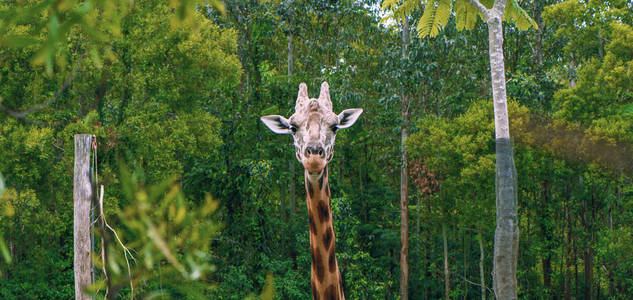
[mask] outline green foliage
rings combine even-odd
[[[38,49],[36,54],[31,58],[31,62],[36,65],[45,65],[48,75],[52,75],[55,65],[64,66],[65,62],[58,55],[58,50],[63,43],[80,33],[85,39],[85,50],[94,60],[101,61],[100,55],[111,55],[109,44],[112,40],[122,35],[122,25],[126,16],[138,9],[137,4],[133,2],[120,0],[111,1],[97,0],[83,1],[65,0],[57,1],[20,1],[19,5],[3,4],[0,8],[0,15],[4,21],[0,25],[0,45],[11,47],[21,47],[33,46]],[[191,20],[197,5],[211,6],[220,11],[225,11],[221,1],[212,1],[172,1],[169,7],[174,10],[170,17],[170,23],[175,27],[182,23],[197,25],[196,20]]]
[[[334,111],[361,106],[365,112],[356,126],[338,134],[334,157],[329,167],[337,255],[347,299],[393,299],[398,294],[399,221],[398,206],[400,97],[403,90],[411,95],[411,135],[407,143],[411,155],[410,238],[410,296],[444,298],[442,228],[446,228],[451,298],[480,298],[479,275],[480,240],[483,251],[484,280],[490,289],[494,224],[494,124],[489,92],[488,34],[481,13],[471,1],[383,1],[395,20],[427,18],[427,31],[437,38],[411,37],[408,60],[401,59],[400,34],[379,22],[375,1],[224,1],[225,14],[203,2],[99,1],[3,3],[0,12],[16,16],[2,19],[0,64],[0,169],[7,185],[0,199],[0,299],[68,299],[74,296],[72,262],[73,134],[90,133],[97,137],[99,183],[105,185],[104,203],[107,220],[127,247],[135,297],[222,299],[267,298],[306,299],[310,297],[310,259],[302,166],[295,160],[289,138],[270,134],[257,118],[264,114],[292,114],[298,83],[307,82],[312,97],[323,80],[330,83]],[[522,32],[507,26],[504,33],[509,102],[510,130],[515,142],[521,236],[518,278],[521,298],[582,298],[593,281],[595,298],[626,298],[631,292],[631,221],[633,214],[630,162],[633,105],[630,94],[631,14],[628,1],[569,1],[542,8],[547,2],[528,3],[507,1],[505,19],[524,30],[526,13],[543,27]],[[97,228],[97,282],[91,290],[102,298],[109,283],[108,294],[127,299],[131,293],[126,256],[110,230],[105,231],[109,280],[102,276],[99,240],[102,234]],[[289,34],[293,35],[293,73],[287,74]],[[593,279],[583,279],[588,257],[593,263]],[[60,24],[54,32],[49,25],[54,14]],[[84,4],[93,6],[86,13],[78,12]],[[46,52],[39,65],[32,59]],[[134,171],[125,173],[121,160]],[[566,88],[572,78],[577,88]],[[489,9],[494,1],[481,2]]]
[[[0,251],[4,260],[7,264],[11,264],[11,257],[8,249],[2,235],[0,235]],[[2,215],[8,217],[12,217],[14,213],[12,205],[8,202],[3,201],[1,209]],[[3,194],[5,193],[6,189],[5,185],[4,180],[0,172],[0,199],[4,200]],[[1,278],[2,273],[0,273]]]
[[[538,29],[538,25],[526,11],[520,7],[517,0],[508,0],[506,3],[506,9],[504,13],[503,20],[509,22],[513,23],[519,30],[527,30],[531,28]]]
[[[9,189],[2,197],[1,231],[11,259],[0,264],[4,282],[0,290],[0,298],[56,299],[73,297],[74,289],[72,283],[72,200],[73,138],[74,134],[87,132],[97,135],[99,154],[99,182],[106,185],[106,212],[124,212],[126,207],[138,212],[136,197],[127,197],[122,193],[117,156],[126,159],[134,169],[146,168],[145,181],[148,187],[176,176],[191,199],[204,199],[205,192],[210,192],[210,182],[222,176],[220,170],[211,178],[203,176],[191,182],[200,165],[210,165],[219,170],[219,150],[222,146],[220,120],[209,112],[238,84],[241,69],[236,54],[236,36],[234,32],[220,28],[195,10],[186,13],[193,22],[185,22],[173,28],[171,22],[170,6],[137,1],[133,9],[120,16],[120,32],[99,43],[108,43],[109,54],[81,55],[91,48],[84,45],[94,42],[74,29],[55,46],[55,51],[72,64],[73,70],[56,69],[52,76],[46,75],[43,68],[30,62],[39,49],[36,44],[20,48],[4,48],[0,84],[3,111],[31,111],[24,119],[0,118],[0,167]],[[137,283],[143,278],[143,287],[137,293],[148,293],[161,287],[174,297],[197,291],[209,292],[210,285],[183,281],[183,271],[190,278],[201,264],[200,258],[208,259],[209,237],[202,238],[207,244],[187,244],[187,240],[165,239],[167,246],[183,267],[176,270],[153,245],[147,234],[148,226],[123,230],[131,245],[149,250],[136,256],[154,259],[154,265],[165,269],[161,273],[151,272],[141,259],[134,267]],[[199,221],[202,227],[165,227],[157,226],[170,218],[168,214],[151,215],[148,207],[143,208],[159,234],[177,232],[184,238],[193,234],[191,230],[204,229],[209,218],[196,215],[201,210],[188,211],[186,219]],[[119,264],[120,275],[111,270],[112,279],[117,285],[126,282],[127,273],[120,250],[111,240],[113,265]],[[174,207],[201,207],[194,201],[184,201],[182,194]],[[125,228],[125,218],[112,218],[110,224],[115,228]],[[9,30],[25,30],[23,25],[5,27]],[[47,14],[34,16],[46,21]],[[175,279],[161,282],[157,277]],[[129,289],[124,289],[122,294],[129,294]],[[6,207],[11,216],[4,215]]]
[[[449,16],[450,16],[452,7],[452,0],[439,0],[437,1],[428,1],[425,7],[424,12],[422,16],[418,22],[417,31],[418,29],[418,35],[421,37],[427,36],[434,37],[438,35],[440,30],[447,24]]]
[[[619,118],[626,113],[626,109],[633,101],[633,92],[631,88],[633,81],[633,58],[630,54],[633,50],[633,26],[614,21],[610,24],[607,36],[611,41],[604,46],[604,57],[590,60],[580,69],[577,86],[558,91],[554,98],[554,104],[557,110],[556,115],[567,120],[578,120],[585,124],[591,124],[593,119],[599,124],[605,124],[600,118]],[[613,135],[621,139],[626,137],[616,131]],[[606,129],[597,129],[598,132],[606,133],[613,131]],[[620,122],[609,122],[609,124],[623,124]],[[631,124],[618,126],[627,127]]]
[[[456,22],[456,28],[460,31],[464,29],[470,30],[474,28],[479,16],[483,21],[487,21],[484,13],[470,0],[431,0],[426,2],[422,15],[418,21],[417,32],[419,37],[436,37],[439,33],[448,23],[449,18],[454,11]],[[529,14],[521,8],[516,0],[508,0],[504,14],[503,19],[516,25],[519,30],[526,30],[530,28],[537,28],[538,26]],[[386,0],[382,2],[382,9],[391,11],[394,18],[401,20],[413,14],[415,10],[419,9],[419,1],[410,1]],[[489,9],[492,5],[492,1],[482,1],[483,5]]]
[[[142,297],[155,296],[174,298],[204,298],[211,286],[194,283],[207,280],[209,273],[215,271],[215,267],[211,264],[211,254],[208,250],[213,238],[217,237],[220,228],[217,221],[212,217],[219,204],[208,195],[202,205],[193,207],[194,201],[187,200],[174,180],[170,179],[148,187],[144,186],[145,179],[138,173],[130,173],[125,167],[121,167],[121,190],[125,199],[110,199],[110,201],[130,204],[115,212],[105,212],[117,218],[107,218],[117,229],[112,231],[103,224],[98,236],[105,242],[100,245],[105,257],[94,254],[95,267],[106,272],[88,289],[96,293],[111,297],[118,295],[120,289],[129,285],[130,297],[138,296]]]
[[[598,56],[602,56],[601,52],[607,35],[611,31],[610,27],[612,22],[620,22],[630,25],[633,17],[630,13],[630,2],[623,0],[614,1],[607,3],[603,1],[578,1],[568,0],[552,5],[546,7],[543,12],[543,16],[546,22],[553,26],[556,30],[555,37],[564,41],[563,50],[567,57],[570,57],[578,63],[587,59]]]
[[[473,3],[469,0],[455,0],[454,9],[455,13],[456,27],[459,31],[466,29],[467,30],[472,30],[475,26],[479,18],[477,17],[481,17],[481,13]]]

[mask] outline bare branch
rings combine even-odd
[[[603,37],[599,34],[595,36],[599,37],[598,38],[607,43],[608,43],[612,42],[610,40]]]
[[[28,115],[34,112],[42,110],[46,108],[56,101],[72,82],[76,76],[81,66],[82,61],[86,53],[82,53],[79,58],[76,65],[60,87],[56,91],[52,98],[51,98],[45,102],[36,105],[23,111],[16,111],[6,107],[0,102],[0,112],[5,112],[8,116],[19,119],[32,124],[41,125],[41,122],[36,121],[29,118]]]
[[[482,286],[481,284],[476,283],[469,280],[463,276],[461,276],[464,281],[470,284],[477,286],[482,287]],[[491,294],[495,294],[493,293],[495,292],[486,286],[483,286],[487,291],[488,290]]]
[[[134,300],[134,288],[129,260],[128,259],[128,254],[136,264],[136,260],[132,254],[129,248],[125,246],[119,237],[116,231],[107,223],[104,212],[103,207],[103,203],[104,187],[102,184],[100,187],[99,200],[99,210],[100,218],[102,223],[102,240],[101,255],[103,262],[103,271],[107,281],[109,281],[108,276],[106,269],[106,249],[104,235],[105,237],[105,231],[103,227],[107,227],[114,235],[120,246],[122,247],[127,267],[128,274],[130,281],[129,280],[131,291],[130,298]],[[106,293],[105,297],[107,298],[108,294],[108,287],[106,287]]]

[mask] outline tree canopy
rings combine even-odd
[[[5,1],[0,6],[0,153],[0,299],[64,299],[73,298],[73,135],[88,133],[97,137],[97,181],[104,186],[103,203],[106,220],[114,231],[95,228],[96,244],[93,256],[97,277],[89,292],[101,297],[122,298],[157,297],[179,299],[309,299],[311,294],[308,224],[302,165],[297,162],[290,137],[271,134],[258,118],[267,114],[291,115],[300,82],[307,82],[311,98],[317,96],[320,83],[327,80],[335,113],[357,106],[365,111],[354,126],[337,134],[334,156],[328,168],[337,256],[347,299],[395,298],[399,296],[401,129],[403,95],[408,97],[408,163],[409,299],[494,297],[492,272],[495,223],[495,136],[486,19],[471,0],[381,1],[73,1],[58,1]],[[518,224],[521,230],[517,276],[519,298],[625,298],[633,292],[633,161],[633,10],[630,1],[506,1],[503,31],[509,118],[517,176]],[[400,25],[408,15],[412,30],[404,59]],[[100,238],[105,238],[106,261],[102,257]],[[480,1],[488,9],[495,1]]]

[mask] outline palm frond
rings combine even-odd
[[[436,4],[436,0],[428,0],[427,2],[422,16],[418,22],[417,29],[419,37],[424,37],[429,35],[431,31],[433,24],[435,16]]]
[[[529,16],[529,14],[519,6],[516,0],[508,0],[504,14],[504,20],[515,24],[519,30],[526,30],[531,27],[538,28],[538,26],[534,20]]]
[[[465,15],[466,20],[464,28],[467,30],[472,30],[475,26],[479,18],[481,18],[485,23],[485,18],[482,14],[480,10],[474,4],[468,0],[466,0],[465,7],[466,17]]]
[[[418,23],[417,30],[420,37],[428,36],[433,37],[437,36],[448,22],[452,11],[453,0],[429,0],[426,4],[423,14]]]
[[[434,21],[432,29],[429,36],[433,37],[437,36],[444,26],[445,27],[451,14],[453,2],[453,0],[439,0],[436,9]]]
[[[382,10],[391,10],[396,9],[400,1],[398,0],[384,0],[381,6]]]
[[[456,29],[459,31],[465,29],[466,22],[467,20],[466,16],[467,10],[467,1],[469,0],[455,0],[454,6],[456,21]]]
[[[392,12],[392,14],[385,17],[380,22],[385,22],[386,20],[393,19],[400,21],[404,20],[404,18],[410,16],[414,11],[418,9],[420,5],[420,1],[414,0],[383,0],[381,7],[383,10],[387,10]]]
[[[414,11],[418,9],[420,7],[421,3],[420,1],[414,0],[405,0],[400,7],[400,11],[401,11],[403,15],[408,16],[412,15]]]

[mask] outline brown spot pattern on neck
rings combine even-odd
[[[313,182],[310,182],[307,171],[305,172],[306,180],[306,201],[308,208],[310,243],[310,249],[312,261],[311,274],[311,283],[313,299],[345,299],[341,284],[341,275],[338,266],[335,251],[335,234],[333,229],[333,223],[327,167],[322,171],[322,176]]]
[[[328,202],[327,204],[325,199],[320,199],[322,200],[318,201],[317,207],[319,216],[319,219],[321,223],[325,223],[329,221],[330,215],[330,208]]]

